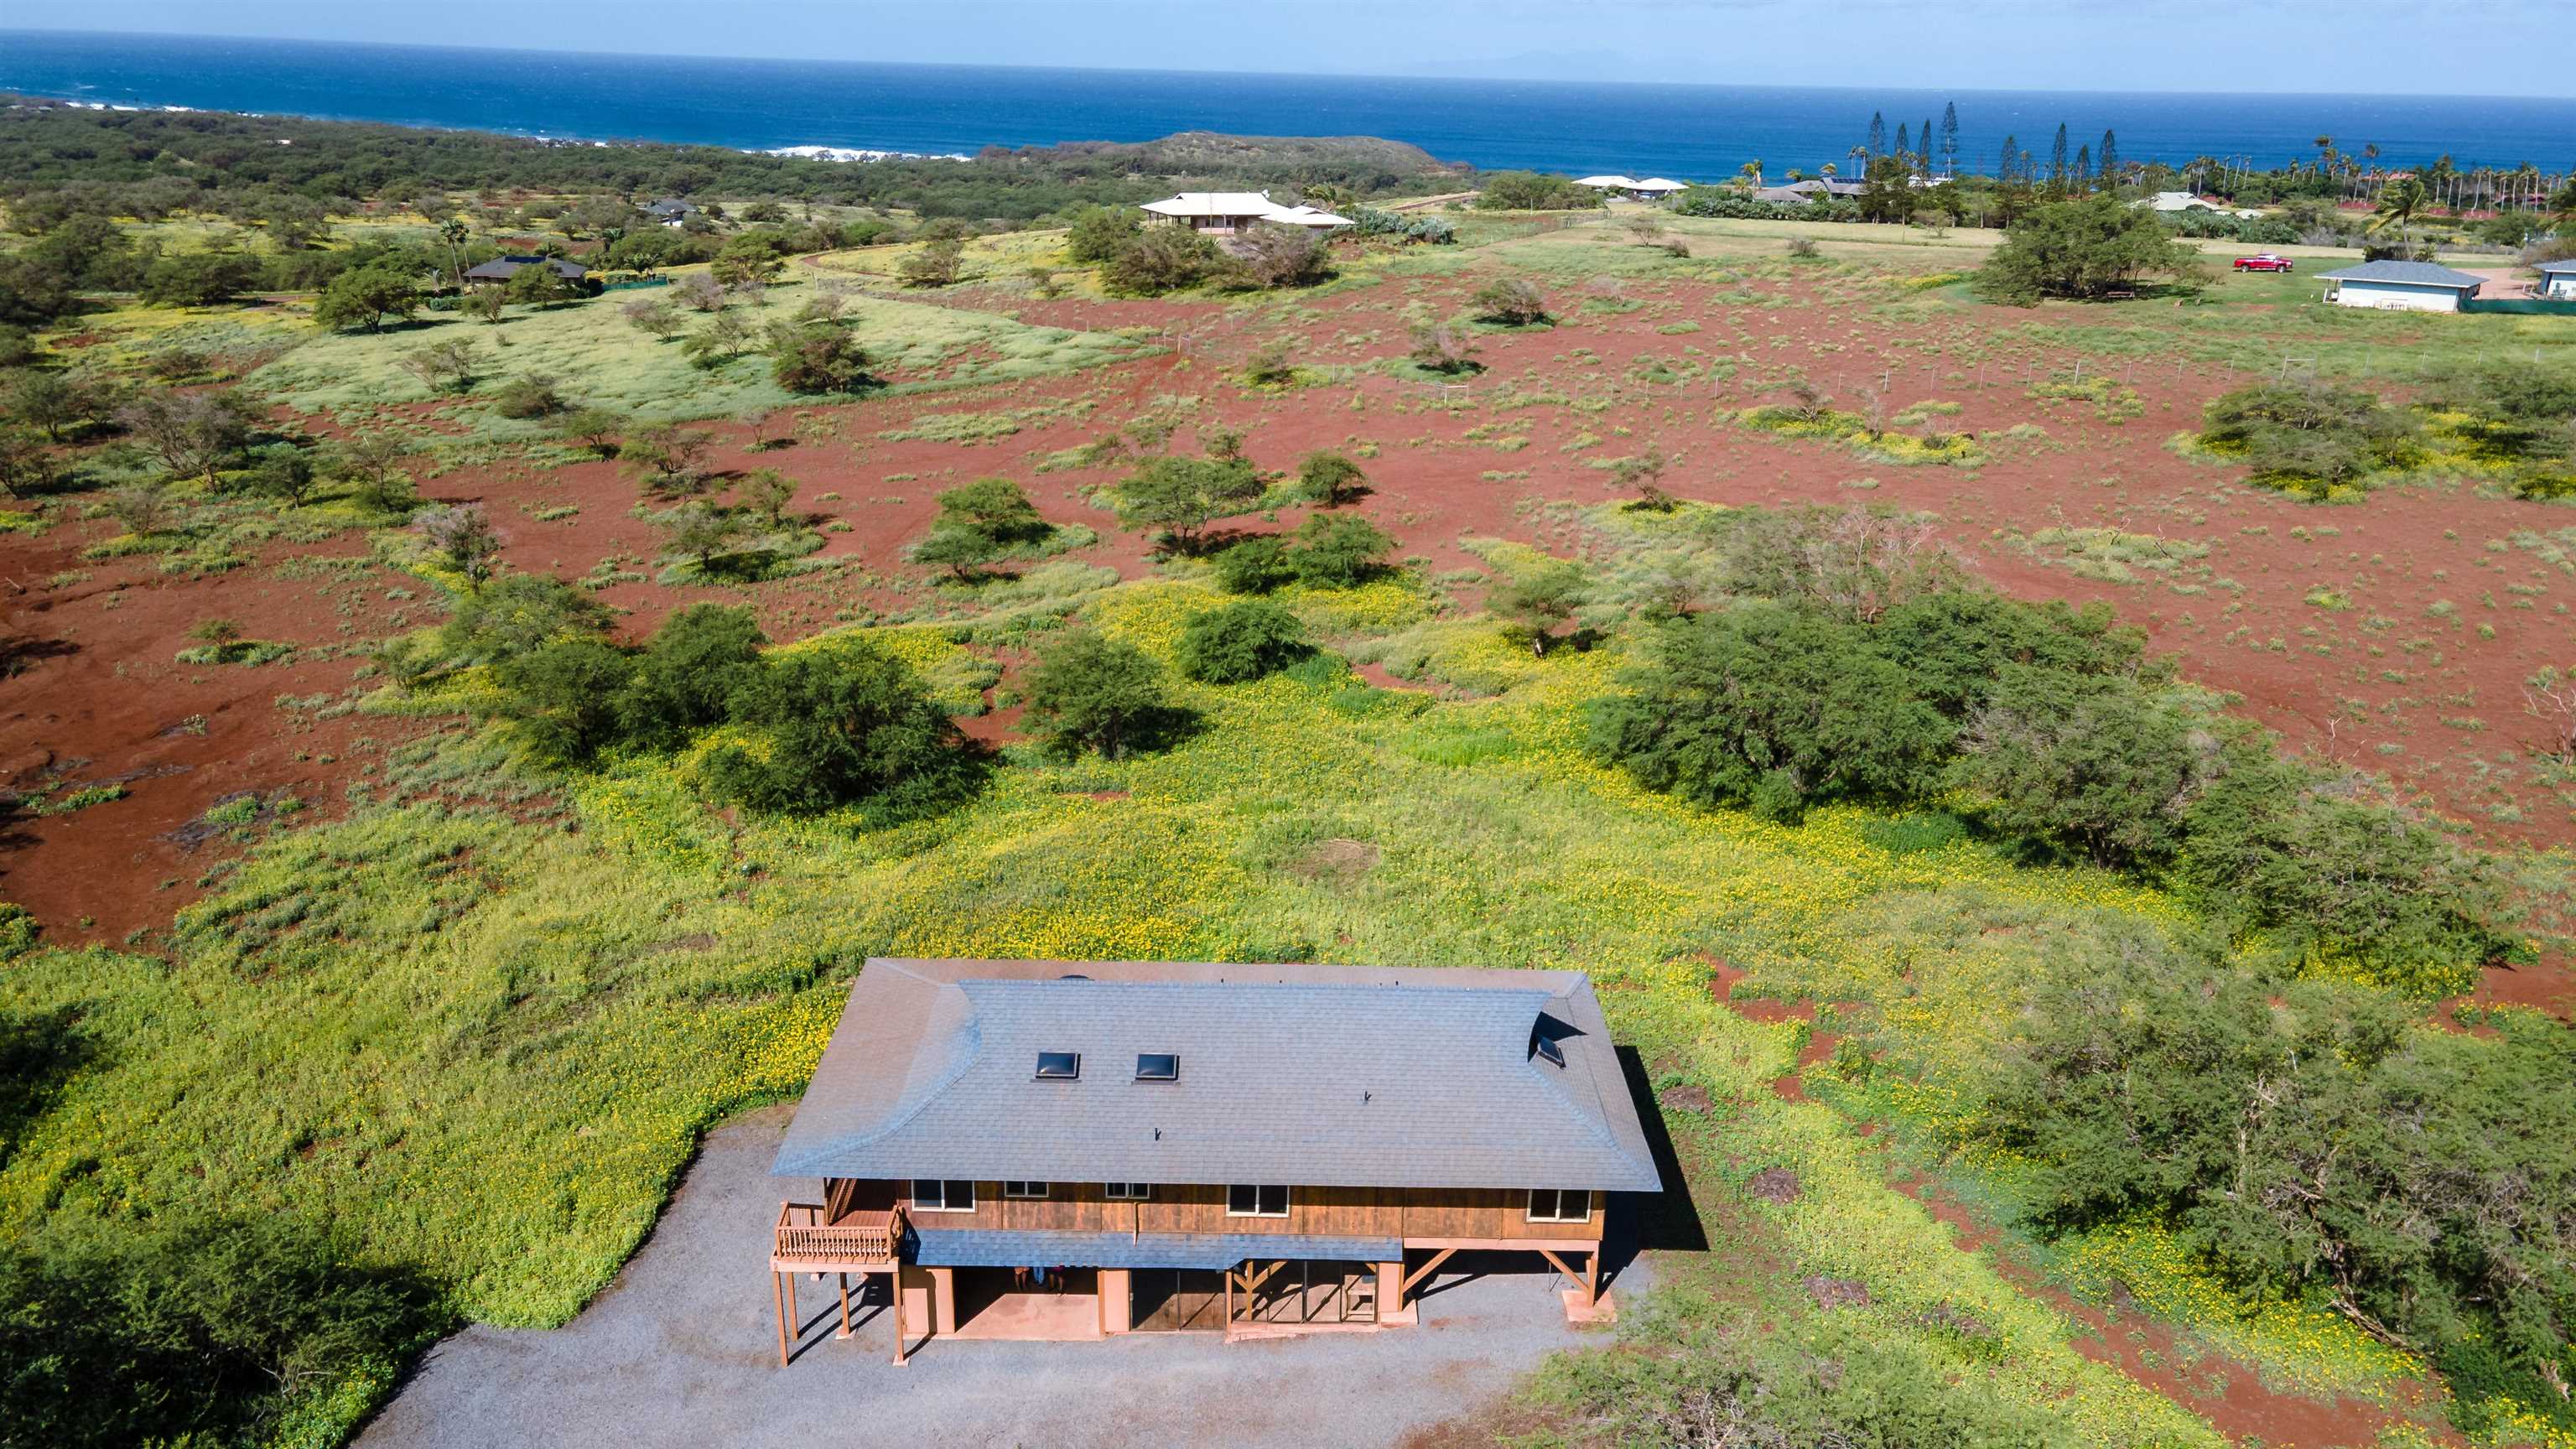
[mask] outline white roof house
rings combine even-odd
[[[2175,213],[2193,210],[2217,210],[2193,193],[2185,191],[2166,191],[2156,193],[2149,197],[2145,203],[2153,210],[2162,213]]]
[[[1602,174],[1577,179],[1576,184],[1600,189],[1633,190],[1640,184],[1636,179],[1620,174]]]
[[[2333,285],[2326,299],[2339,305],[2389,310],[2456,312],[2477,294],[2485,278],[2428,262],[2379,260],[2324,274],[2319,279]]]
[[[1354,225],[1352,219],[1309,205],[1301,204],[1278,212],[1265,219],[1277,223],[1295,225],[1321,230],[1327,230]]]
[[[1165,200],[1142,204],[1142,210],[1203,231],[1240,231],[1261,222],[1328,230],[1354,225],[1349,219],[1309,205],[1283,206],[1270,199],[1266,192],[1183,192]]]
[[[1687,184],[1666,178],[1656,177],[1633,182],[1630,189],[1636,192],[1657,195],[1668,195],[1688,189]]]

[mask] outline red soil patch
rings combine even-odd
[[[2253,1367],[2207,1354],[2194,1364],[2189,1378],[2176,1367],[2190,1362],[2179,1333],[2140,1314],[2115,1315],[2042,1280],[2036,1272],[2009,1253],[1987,1253],[1985,1261],[2018,1289],[2086,1327],[2090,1335],[2073,1340],[2074,1349],[2097,1362],[2105,1363],[2205,1419],[2227,1436],[2296,1449],[2326,1449],[2375,1442],[2382,1429],[2412,1421],[2405,1415],[2362,1400],[2342,1397],[2327,1401],[2265,1387]],[[2001,1232],[1955,1201],[1940,1196],[1919,1179],[1890,1182],[1952,1228],[1956,1245],[1964,1252],[1982,1252],[2003,1238]],[[2418,1405],[2432,1401],[2430,1386],[2413,1385]]]
[[[192,846],[167,838],[226,797],[245,791],[292,793],[309,807],[300,820],[329,819],[342,809],[344,788],[420,727],[407,721],[279,709],[280,697],[333,696],[350,683],[358,658],[311,658],[262,666],[177,664],[189,627],[212,616],[236,619],[247,637],[320,651],[387,634],[400,603],[382,597],[390,581],[380,574],[344,580],[281,580],[268,567],[288,557],[349,553],[349,541],[267,549],[253,566],[196,581],[163,578],[151,558],[79,561],[79,547],[113,526],[66,523],[35,540],[11,539],[0,572],[25,580],[85,570],[87,582],[8,598],[0,632],[36,642],[38,660],[14,678],[0,679],[0,789],[25,792],[49,780],[125,783],[126,797],[45,819],[15,810],[0,829],[0,896],[34,911],[54,942],[117,941],[140,929],[165,926],[174,911],[200,894],[195,879],[231,848],[219,839]]]

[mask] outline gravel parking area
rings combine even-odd
[[[798,1359],[784,1371],[776,1363],[765,1232],[781,1193],[766,1173],[790,1109],[748,1113],[713,1133],[654,1234],[616,1282],[570,1325],[550,1332],[473,1327],[439,1345],[357,1442],[368,1449],[543,1444],[552,1449],[626,1449],[654,1445],[794,1446],[801,1449],[855,1435],[904,1445],[1087,1446],[1221,1442],[1237,1446],[1378,1446],[1473,1409],[1553,1352],[1587,1337],[1565,1323],[1554,1280],[1541,1272],[1436,1278],[1417,1327],[1226,1344],[1212,1334],[1135,1334],[1089,1343],[928,1342],[904,1368],[890,1363],[891,1323],[876,1309],[849,1341],[834,1341],[823,1319],[838,1316],[830,1285],[808,1285],[801,1306],[810,1328]],[[1617,1286],[1623,1298],[1643,1288],[1643,1263],[1629,1263]]]

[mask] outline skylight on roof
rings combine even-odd
[[[1566,1059],[1562,1048],[1558,1042],[1548,1036],[1539,1035],[1535,1042],[1537,1054],[1542,1058],[1555,1066],[1562,1067],[1566,1064]]]
[[[1140,1053],[1137,1058],[1135,1080],[1149,1082],[1164,1082],[1175,1081],[1178,1075],[1179,1059],[1176,1054],[1158,1053]]]
[[[1069,1081],[1079,1079],[1080,1054],[1076,1052],[1061,1052],[1043,1051],[1038,1054],[1035,1076],[1038,1080],[1058,1080]]]

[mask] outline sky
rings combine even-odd
[[[1015,0],[444,0],[431,4],[354,0],[92,0],[39,17],[31,0],[11,21],[78,29],[617,52],[1006,65],[1980,89],[2576,95],[2566,27],[2572,0],[1823,0]]]

